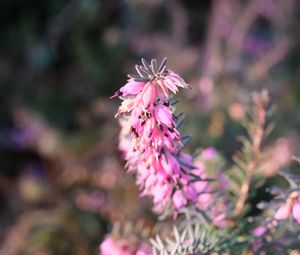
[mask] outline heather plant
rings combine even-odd
[[[149,63],[142,58],[142,65],[136,65],[137,74],[130,74],[127,83],[111,98],[118,97],[123,101],[116,115],[120,119],[121,130],[119,140],[119,147],[126,161],[127,172],[134,173],[142,197],[146,196],[151,198],[154,211],[160,221],[150,230],[141,229],[139,234],[135,231],[117,231],[115,226],[113,233],[107,236],[100,246],[100,254],[130,255],[165,254],[268,254],[272,251],[276,254],[291,253],[299,248],[300,200],[299,177],[287,169],[282,169],[278,174],[278,186],[268,186],[268,178],[261,173],[281,166],[270,162],[271,142],[267,139],[274,126],[269,119],[274,110],[270,103],[270,96],[266,90],[252,93],[247,116],[242,123],[248,133],[240,138],[240,148],[233,157],[233,163],[229,162],[214,148],[206,148],[193,155],[189,154],[185,148],[190,138],[181,134],[180,126],[184,118],[184,113],[177,114],[175,110],[176,100],[174,96],[181,89],[189,89],[189,85],[176,73],[166,68],[166,57],[159,66],[155,59]],[[258,196],[258,191],[266,192],[270,197],[269,201],[262,200],[254,203]],[[165,220],[169,224],[161,224]]]

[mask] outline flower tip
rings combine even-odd
[[[158,69],[158,71],[159,73],[163,71],[164,69],[165,71],[167,61],[167,57],[165,57],[161,63]]]
[[[167,57],[164,57],[162,63],[166,64],[167,60]]]

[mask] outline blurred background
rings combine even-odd
[[[134,65],[143,57],[147,59],[168,57],[168,67],[181,75],[192,86],[191,90],[182,92],[178,110],[186,113],[187,119],[183,133],[192,135],[191,150],[213,146],[230,161],[233,153],[240,145],[236,137],[245,132],[240,124],[246,113],[250,92],[267,88],[277,109],[273,117],[275,127],[270,139],[272,143],[273,167],[263,174],[270,177],[281,167],[288,166],[292,154],[300,156],[300,29],[300,2],[295,0],[204,0],[171,1],[153,0],[55,0],[41,1],[1,0],[0,5],[1,20],[0,33],[0,207],[0,254],[10,255],[97,254],[99,244],[114,222],[135,221],[140,218],[151,225],[155,220],[149,200],[139,198],[133,177],[125,174],[122,160],[117,148],[119,127],[114,115],[120,102],[108,98],[126,82],[126,73],[134,73]]]

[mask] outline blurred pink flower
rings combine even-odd
[[[215,148],[211,147],[204,149],[201,154],[202,158],[205,160],[209,161],[213,159],[217,156],[217,152]]]
[[[138,248],[138,249],[135,255],[150,255],[150,254],[152,255],[152,248],[148,245],[144,245],[146,244],[142,245]]]
[[[288,197],[287,201],[282,205],[279,208],[275,214],[274,217],[276,220],[281,221],[285,220],[292,215],[295,220],[299,225],[300,223],[300,196],[299,191],[293,191]]]
[[[182,207],[187,204],[187,200],[184,195],[182,191],[181,190],[177,190],[177,192],[176,190],[173,196],[173,202],[176,209],[177,207],[177,209]]]
[[[136,82],[132,79],[129,79],[127,84],[120,89],[119,91],[122,93],[121,96],[134,95],[138,94],[143,88],[145,84],[144,82]]]
[[[298,200],[293,207],[293,216],[295,220],[296,220],[299,225],[300,223],[300,201]]]
[[[142,245],[138,247],[136,247],[137,245],[129,240],[122,239],[117,241],[112,238],[111,236],[107,236],[100,246],[100,251],[99,255],[148,255],[152,254],[152,250],[150,246],[145,244]]]
[[[223,191],[228,185],[228,181],[225,177],[221,169],[216,170],[216,179],[212,182],[207,181],[208,179],[208,175],[205,170],[205,165],[212,157],[217,155],[217,151],[213,148],[206,148],[201,154],[199,158],[195,160],[194,164],[197,168],[191,171],[196,175],[206,181],[200,181],[194,184],[197,194],[197,201],[196,206],[201,210],[205,211],[210,218],[211,218],[214,225],[220,228],[228,227],[231,223],[227,218],[227,202],[225,197],[217,194],[214,190]],[[207,160],[202,161],[205,157]]]
[[[266,233],[267,232],[267,228],[264,226],[260,226],[256,227],[253,231],[254,232],[252,232],[255,237],[260,237]]]
[[[275,146],[268,148],[261,172],[265,175],[267,176],[271,176],[275,174],[281,169],[289,165],[289,162],[290,164],[293,153],[293,142],[291,138],[282,138],[284,137],[280,138],[276,141]]]
[[[275,216],[274,214],[275,219],[280,221],[285,220],[291,215],[292,211],[292,205],[288,203],[286,203],[280,207],[279,208],[275,214]]]
[[[76,204],[80,209],[95,212],[99,212],[101,208],[104,204],[105,202],[105,198],[103,194],[99,192],[93,192],[89,193],[83,190],[79,190],[75,196],[75,202]]]

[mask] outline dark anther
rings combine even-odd
[[[174,132],[174,128],[170,127],[168,129],[172,134]]]
[[[131,127],[131,131],[132,131],[136,138],[138,138],[139,135],[138,134],[135,128],[133,127]]]
[[[149,120],[152,116],[153,115],[149,112],[147,112],[146,115]]]

